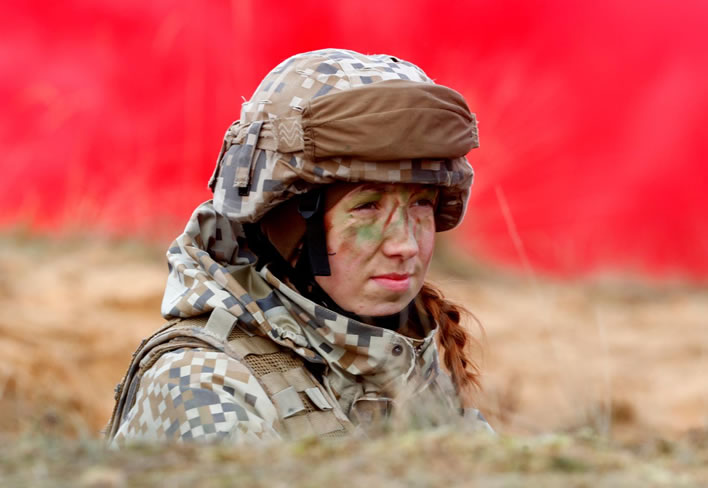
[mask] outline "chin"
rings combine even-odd
[[[397,300],[386,301],[384,302],[378,300],[374,302],[362,303],[358,304],[353,308],[352,312],[358,315],[373,317],[380,317],[392,315],[399,313],[409,304],[412,298],[407,297],[402,297]]]

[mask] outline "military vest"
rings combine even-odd
[[[354,431],[354,427],[342,410],[336,400],[332,398],[311,372],[305,367],[304,360],[293,351],[266,338],[255,334],[240,327],[236,318],[224,309],[217,308],[211,314],[185,319],[175,319],[168,322],[149,338],[144,340],[133,355],[130,365],[123,379],[117,386],[115,392],[116,404],[105,432],[109,440],[113,438],[135,402],[136,396],[142,377],[158,360],[165,353],[183,348],[200,348],[222,352],[246,366],[259,383],[277,410],[282,432],[289,438],[298,438],[314,436],[327,437],[343,437]]]

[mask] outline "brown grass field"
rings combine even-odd
[[[161,250],[141,243],[74,239],[52,240],[32,238],[17,233],[0,237],[0,441],[0,486],[322,486],[337,483],[343,475],[355,485],[395,486],[708,486],[708,388],[704,374],[708,367],[708,287],[677,282],[650,283],[613,276],[573,282],[509,274],[480,267],[449,252],[436,259],[431,279],[450,296],[467,307],[483,325],[484,335],[470,322],[483,347],[475,352],[482,366],[484,390],[477,395],[478,405],[501,436],[497,439],[476,438],[461,432],[446,431],[401,433],[366,442],[293,442],[245,450],[232,447],[171,446],[135,448],[119,452],[106,451],[97,440],[113,406],[113,387],[120,378],[137,343],[161,323],[159,308],[166,272]]]

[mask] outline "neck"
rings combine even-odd
[[[351,314],[349,316],[367,324],[391,330],[396,331],[406,325],[410,316],[410,310],[413,305],[412,302],[400,312],[395,314],[384,316],[358,316]]]

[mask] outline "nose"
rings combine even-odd
[[[419,251],[419,247],[413,227],[413,219],[409,218],[406,211],[399,208],[400,214],[395,225],[390,225],[385,234],[382,249],[385,256],[399,258],[404,260],[409,259],[417,255]]]

